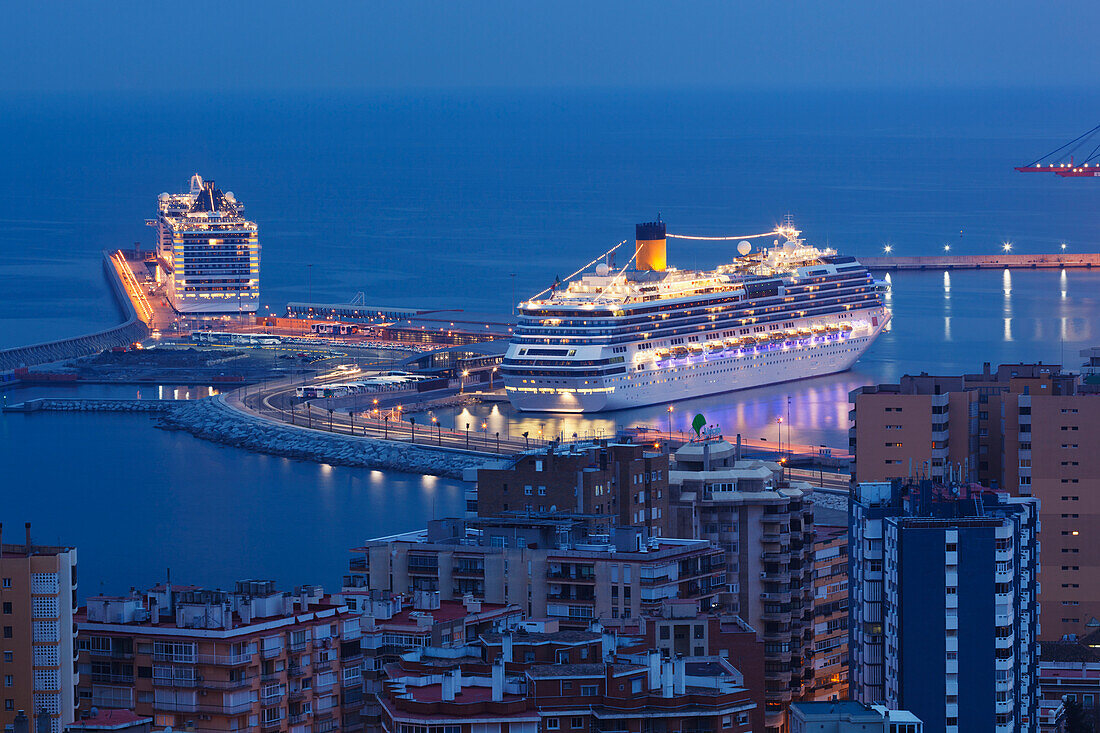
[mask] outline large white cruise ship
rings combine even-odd
[[[238,314],[253,313],[259,310],[259,265],[260,249],[257,224],[244,218],[244,207],[231,192],[222,192],[211,179],[204,181],[197,173],[191,177],[189,192],[180,194],[161,193],[157,199],[158,217],[145,223],[157,229],[158,278],[167,281],[166,294],[173,308],[180,314]]]
[[[839,372],[849,369],[888,323],[891,314],[883,302],[883,288],[855,258],[805,244],[789,221],[766,235],[774,239],[772,245],[755,253],[747,240],[737,245],[740,256],[710,272],[666,268],[666,226],[660,221],[637,225],[635,254],[623,269],[614,270],[600,260],[592,272],[581,272],[519,306],[519,319],[501,369],[508,398],[518,410],[576,413],[606,411],[660,403]]]

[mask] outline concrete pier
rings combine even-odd
[[[123,324],[92,334],[9,349],[0,350],[0,371],[33,366],[93,354],[117,346],[126,346],[145,339],[149,334],[149,328],[138,315],[109,253],[103,252],[103,264],[106,275],[125,317]]]
[[[943,270],[966,269],[1027,269],[1100,268],[1100,253],[1058,254],[1006,254],[995,255],[925,256],[908,257],[895,256],[860,258],[860,262],[870,270]]]

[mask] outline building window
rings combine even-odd
[[[13,638],[13,626],[3,626],[3,638],[9,638],[7,639]]]
[[[593,685],[582,685],[580,689],[580,694],[582,697],[591,696],[596,696],[597,692],[597,686]]]
[[[584,717],[571,717],[570,727],[574,729],[579,729],[584,727]]]
[[[2,588],[8,589],[12,587],[12,582],[11,578],[2,578]]]
[[[546,718],[546,728],[550,730],[556,730],[560,727],[558,718]]]

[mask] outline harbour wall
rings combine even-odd
[[[9,349],[0,350],[0,372],[89,355],[117,346],[126,346],[146,338],[150,332],[147,325],[139,319],[131,301],[111,262],[109,253],[105,251],[103,255],[103,264],[107,278],[126,319],[122,324],[93,334]]]
[[[975,269],[1023,269],[1100,268],[1100,253],[1060,254],[1019,254],[943,256],[887,257],[870,257],[860,258],[861,264],[872,270],[930,270]]]
[[[4,412],[98,412],[145,413],[154,416],[158,428],[184,431],[204,440],[266,454],[333,465],[418,473],[469,480],[473,471],[487,464],[496,465],[502,460],[499,455],[355,436],[339,435],[265,420],[227,406],[222,396],[194,400],[179,400],[87,398],[41,398],[3,407]]]
[[[197,400],[175,402],[171,409],[158,416],[157,426],[166,429],[181,430],[203,439],[260,453],[335,465],[426,474],[461,479],[471,470],[499,460],[495,455],[355,436],[339,435],[261,419],[227,406],[222,396]]]
[[[29,412],[51,411],[74,412],[126,412],[157,413],[169,411],[181,402],[175,400],[91,398],[38,398],[21,403],[3,407],[4,412]]]

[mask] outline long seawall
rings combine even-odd
[[[941,270],[964,269],[1023,269],[1100,268],[1100,253],[1061,254],[1014,254],[984,255],[892,257],[860,257],[860,262],[870,270]]]
[[[139,319],[132,303],[111,261],[110,254],[105,251],[102,256],[105,273],[126,320],[120,325],[91,334],[15,348],[0,350],[0,371],[5,371],[89,355],[117,346],[125,346],[144,339],[150,334],[147,325]]]
[[[39,413],[54,412],[89,412],[144,413],[155,417],[157,428],[184,431],[204,440],[265,454],[334,465],[427,474],[463,480],[469,470],[501,461],[500,455],[388,440],[336,434],[266,420],[226,405],[223,395],[197,400],[150,400],[95,398],[42,398],[4,407],[5,412]]]

